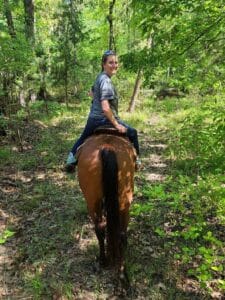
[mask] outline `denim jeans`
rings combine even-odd
[[[75,143],[71,151],[73,154],[74,155],[75,155],[78,148],[85,140],[87,138],[93,134],[95,129],[100,126],[106,125],[110,125],[112,126],[111,122],[105,118],[103,119],[97,119],[91,118],[89,117],[87,121],[86,125],[80,137]],[[127,128],[127,136],[134,147],[136,150],[138,156],[139,154],[139,146],[138,139],[137,130],[131,127],[122,121],[118,119],[117,122]]]

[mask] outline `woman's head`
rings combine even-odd
[[[102,57],[102,71],[106,72],[110,77],[116,74],[118,69],[118,59],[116,53],[112,50],[108,50],[106,51],[105,51]]]

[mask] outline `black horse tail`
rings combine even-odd
[[[104,201],[106,213],[107,227],[107,252],[110,260],[114,264],[119,257],[120,253],[119,240],[120,242],[120,224],[119,209],[118,186],[118,165],[117,161],[116,154],[113,150],[105,148],[101,150],[102,166],[102,177],[103,185]]]

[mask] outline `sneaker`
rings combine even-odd
[[[67,158],[66,164],[65,167],[65,171],[68,173],[73,173],[75,171],[75,167],[76,167],[78,161],[77,160],[74,156],[72,152],[70,152]]]
[[[66,164],[68,165],[72,164],[76,164],[77,161],[74,156],[72,152],[70,152],[67,158]]]
[[[142,163],[141,161],[138,156],[136,160],[135,167],[136,171],[140,170],[140,167],[141,169]]]

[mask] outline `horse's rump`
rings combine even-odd
[[[129,141],[122,137],[106,134],[101,134],[99,135],[94,135],[87,139],[78,152],[78,173],[79,183],[87,203],[89,213],[95,225],[97,226],[103,222],[104,215],[104,211],[106,211],[107,221],[107,231],[108,235],[111,239],[111,245],[114,244],[110,250],[112,255],[117,256],[116,251],[118,251],[118,244],[115,248],[115,239],[119,240],[119,235],[123,232],[125,232],[128,224],[129,207],[133,196],[133,187],[135,163],[135,151]],[[108,247],[110,243],[108,239]]]
[[[133,192],[133,181],[135,164],[136,154],[135,150],[128,140],[122,137],[112,135],[108,134],[102,134],[100,135],[94,135],[88,138],[84,143],[79,149],[77,153],[78,163],[78,173],[79,181],[81,185],[82,192],[84,193],[84,197],[87,193],[87,189],[92,195],[96,193],[96,197],[103,198],[102,181],[102,170],[101,149],[110,149],[116,152],[117,161],[118,165],[118,189],[119,195],[123,196],[127,195],[131,192]],[[99,191],[96,192],[96,188],[94,187],[99,187]]]

